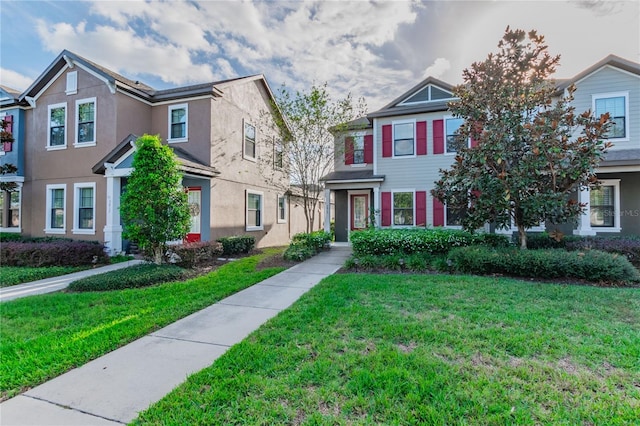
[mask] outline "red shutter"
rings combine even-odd
[[[471,148],[473,148],[477,146],[478,145],[478,141],[472,138],[470,140],[471,144]]]
[[[354,160],[354,138],[352,137],[346,137],[345,140],[345,165],[349,165],[353,164]]]
[[[417,155],[427,155],[427,125],[426,121],[416,122],[417,144]]]
[[[443,203],[438,200],[437,198],[433,198],[433,225],[436,226],[444,226],[444,207]]]
[[[422,227],[426,226],[426,191],[416,191],[415,199],[416,205],[416,226],[420,226]]]
[[[382,207],[381,211],[382,217],[381,226],[391,226],[391,219],[392,215],[391,208],[391,192],[381,192]]]
[[[434,150],[434,154],[444,154],[444,120],[433,120],[433,136]]]
[[[6,127],[3,130],[13,135],[13,116],[11,115],[7,115],[2,118],[2,119],[5,123]],[[4,142],[2,146],[2,150],[5,152],[8,152],[12,151],[12,142]]]
[[[371,135],[365,135],[364,138],[364,162],[367,164],[373,164],[373,136]]]
[[[392,125],[382,125],[382,157],[392,157]]]

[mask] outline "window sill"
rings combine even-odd
[[[74,148],[93,147],[97,145],[95,141],[91,142],[75,143],[73,144]]]
[[[243,159],[256,163],[254,162],[257,162],[257,158],[255,157],[251,157],[243,155]]]
[[[46,149],[47,151],[51,151],[62,150],[67,149],[67,145],[63,145],[59,146],[47,146]]]
[[[395,155],[390,158],[394,159],[404,159],[411,158],[415,158],[418,156],[415,154],[411,154],[413,155],[407,155],[395,156]]]
[[[95,235],[95,230],[87,229],[72,229],[72,233],[74,234],[81,235]]]
[[[253,231],[261,231],[265,228],[262,226],[258,226],[260,227],[247,227],[244,229],[248,232]]]
[[[592,225],[591,230],[592,231],[596,233],[620,233],[622,228],[618,227],[609,227],[611,228],[605,227],[593,227]]]
[[[171,143],[183,143],[188,142],[188,138],[179,138],[177,139],[169,139],[168,138],[167,143],[173,144]]]
[[[286,224],[287,222],[287,220],[286,219],[282,220],[284,219],[277,219],[277,223],[280,224]]]
[[[359,163],[355,164],[351,164],[351,167],[356,168],[362,168],[367,166],[367,164],[365,163]]]
[[[66,230],[64,229],[44,229],[44,232],[47,234],[51,234],[62,235],[66,234]]]
[[[4,228],[0,227],[0,232],[7,233],[20,233],[22,232],[21,228],[12,227],[8,228]]]

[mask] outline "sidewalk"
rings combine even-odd
[[[210,365],[230,347],[242,340],[268,320],[287,308],[322,279],[336,272],[350,255],[351,249],[347,246],[333,246],[330,251],[323,252],[310,259],[138,340],[0,404],[0,425],[114,425],[125,424],[135,419],[139,413],[160,399],[185,380],[190,375]]]
[[[53,292],[61,290],[65,288],[72,282],[85,277],[107,272],[142,263],[142,260],[132,260],[124,262],[118,263],[77,272],[62,276],[48,278],[23,284],[0,288],[0,302],[8,301],[23,297]]]

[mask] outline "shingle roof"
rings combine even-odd
[[[341,181],[349,182],[356,181],[384,181],[385,177],[384,175],[374,175],[372,170],[359,170],[355,171],[335,171],[328,174],[319,179],[328,183],[338,183]]]

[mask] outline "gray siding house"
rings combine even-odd
[[[336,154],[334,171],[324,177],[326,203],[333,197],[335,204],[335,232],[337,241],[348,241],[350,232],[364,227],[371,223],[384,228],[441,226],[459,228],[458,218],[429,193],[439,178],[439,170],[449,168],[455,157],[454,133],[463,121],[452,116],[446,105],[453,99],[452,86],[430,76],[380,109],[352,123],[346,131],[335,136]],[[609,56],[571,79],[557,82],[560,94],[573,82],[577,88],[573,104],[577,111],[592,110],[598,115],[608,111],[615,123],[608,136],[613,145],[597,172],[602,185],[598,190],[580,192],[577,197],[588,206],[577,226],[561,225],[562,232],[583,235],[640,235],[640,64],[614,56]],[[543,231],[546,227],[542,224],[530,231]],[[330,228],[329,218],[325,215],[325,230]]]

